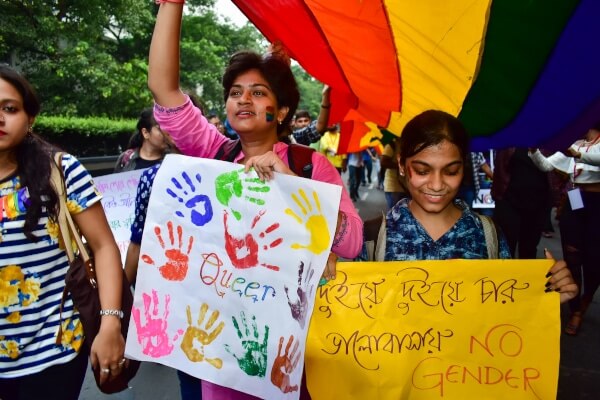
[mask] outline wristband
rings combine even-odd
[[[124,315],[123,311],[121,310],[111,309],[107,309],[105,310],[100,310],[99,314],[101,315],[99,316],[114,316],[120,318],[118,319],[123,319]]]
[[[326,105],[321,104],[321,108],[328,109],[330,108],[330,105],[324,106]]]

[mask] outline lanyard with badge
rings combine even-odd
[[[577,171],[577,163],[574,158],[573,173],[572,188],[567,192],[572,211],[583,208],[584,206],[581,194],[580,188],[575,186],[575,180],[579,175],[581,173],[581,169]],[[587,153],[591,147],[597,143],[600,138],[598,136],[595,140],[587,145],[585,151]],[[579,145],[577,152],[581,154],[582,145]]]

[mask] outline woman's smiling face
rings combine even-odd
[[[419,212],[441,214],[451,205],[460,188],[464,173],[464,164],[458,146],[445,140],[436,145],[430,146],[399,164],[401,173],[405,175],[408,190],[412,199],[411,210]]]
[[[29,117],[25,111],[22,97],[15,87],[5,80],[0,79],[0,151],[12,151],[24,138],[28,131],[29,125],[33,123],[33,118]]]
[[[287,107],[277,109],[277,99],[269,84],[257,69],[252,69],[239,75],[235,80],[229,92],[226,104],[227,117],[233,129],[239,133],[254,132],[266,130],[275,132],[278,121],[282,121],[287,112]]]

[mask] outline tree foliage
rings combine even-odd
[[[0,0],[0,61],[14,66],[24,72],[37,89],[42,101],[44,114],[79,117],[94,116],[114,118],[136,118],[142,108],[150,106],[152,99],[147,87],[147,67],[148,51],[158,6],[151,0]],[[251,24],[239,27],[217,17],[214,7],[215,0],[188,0],[182,28],[181,59],[181,83],[183,88],[201,98],[206,111],[215,111],[223,115],[224,107],[221,77],[228,59],[234,52],[243,49],[264,50],[265,40]],[[294,66],[294,71],[297,77],[302,95],[301,107],[314,113],[318,112],[322,86],[298,67]]]

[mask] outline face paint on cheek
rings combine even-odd
[[[266,109],[266,121],[269,122],[273,122],[275,114],[275,112],[274,107],[270,106],[267,106]]]

